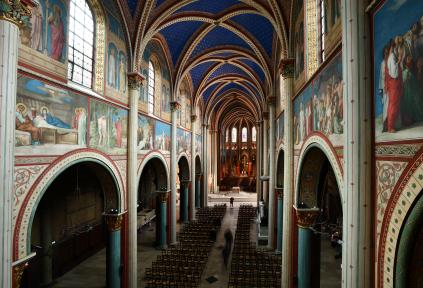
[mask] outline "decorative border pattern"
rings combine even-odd
[[[378,287],[394,287],[394,280],[396,252],[397,244],[402,226],[411,207],[423,189],[423,149],[420,150],[417,156],[407,167],[397,183],[387,205],[386,212],[382,223],[381,236],[379,241],[379,245],[377,261],[379,262],[377,271]]]
[[[109,169],[116,182],[119,195],[118,198],[120,203],[119,212],[123,211],[122,209],[124,201],[124,184],[118,168],[115,164],[107,155],[95,150],[89,149],[81,149],[79,150],[75,150],[66,154],[55,161],[48,168],[44,170],[36,180],[25,197],[23,201],[22,207],[19,211],[18,215],[14,224],[14,237],[13,241],[14,245],[13,254],[15,261],[26,257],[30,252],[30,239],[32,222],[37,207],[48,185],[61,173],[68,167],[74,164],[85,161],[93,161],[98,163]]]
[[[375,150],[376,154],[376,156],[388,156],[386,155],[393,156],[413,156],[419,151],[423,144],[403,144],[399,145],[386,145],[376,146]]]

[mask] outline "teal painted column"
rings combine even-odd
[[[181,186],[180,190],[181,196],[181,208],[180,206],[181,212],[181,222],[186,223],[188,222],[188,200],[189,194],[188,196],[189,190],[189,185],[190,181],[188,180],[185,180],[181,181]]]
[[[319,214],[319,208],[307,209],[296,208],[298,231],[298,272],[297,276],[298,282],[297,288],[308,288],[312,287],[311,278],[311,247],[313,235],[313,231],[310,229],[314,223],[316,219]]]
[[[106,257],[107,273],[106,271],[107,287],[110,288],[116,288],[121,287],[121,234],[122,214],[104,214],[108,230],[108,243],[106,253]]]
[[[166,249],[167,247],[167,228],[166,230],[167,222],[167,199],[168,193],[166,192],[161,192],[160,195],[160,232],[159,245],[160,249]]]
[[[201,175],[196,175],[195,186],[195,206],[196,208],[200,208],[201,203],[200,192],[200,181]]]
[[[282,249],[282,240],[283,220],[283,188],[277,188],[275,189],[278,194],[277,211],[277,252],[280,253],[281,253]]]

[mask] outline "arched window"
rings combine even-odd
[[[253,125],[252,130],[252,142],[256,142],[257,136],[256,126],[255,128]]]
[[[232,129],[231,137],[232,143],[236,143],[237,141],[237,130],[234,126]]]
[[[247,142],[248,134],[247,128],[245,127],[243,127],[241,133],[241,141],[243,142]]]
[[[74,82],[89,88],[92,88],[93,79],[94,55],[94,24],[92,11],[86,1],[76,0],[70,0],[70,11],[68,51],[68,79]]]
[[[154,95],[155,91],[155,69],[153,64],[151,60],[149,61],[148,80],[148,112],[152,114],[154,113],[154,105],[155,99]]]
[[[227,129],[226,132],[225,138],[225,142],[229,142],[229,129]]]

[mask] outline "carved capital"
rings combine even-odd
[[[181,104],[177,101],[174,101],[170,102],[170,107],[172,112],[179,110],[181,108]]]
[[[123,214],[104,214],[105,219],[107,227],[109,232],[117,231],[121,229],[123,217]]]
[[[141,88],[145,79],[139,72],[131,72],[127,74],[128,78],[128,88],[132,90],[137,90]]]
[[[160,199],[160,202],[167,202],[169,193],[169,191],[155,191],[157,192]]]
[[[276,194],[277,192],[277,197],[281,199],[283,199],[283,194],[284,188],[282,187],[276,187],[275,190]]]
[[[315,222],[320,212],[321,211],[317,208],[302,208],[294,207],[296,211],[297,219],[297,225],[302,228],[310,228]]]
[[[195,122],[197,119],[197,115],[191,115],[191,122]]]
[[[280,73],[283,78],[294,78],[295,70],[295,60],[296,59],[292,58],[281,59],[279,66]]]
[[[18,26],[19,27],[28,26],[31,16],[31,8],[35,6],[35,2],[27,0],[26,1],[22,0],[0,0],[0,20],[8,21]]]
[[[25,270],[29,265],[28,263],[32,258],[36,256],[36,253],[31,253],[31,254],[24,258],[17,261],[12,264],[13,265],[12,269],[13,283],[13,287],[18,288],[21,286],[21,282],[23,274]]]

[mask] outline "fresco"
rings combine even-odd
[[[142,116],[144,115],[139,115],[138,118],[138,149],[141,153],[141,151],[146,151],[154,149],[155,131],[155,120],[148,117]]]
[[[325,20],[324,22],[326,34],[325,43],[325,49],[330,52],[342,38],[341,15],[341,0],[325,0],[324,5],[325,3]]]
[[[86,97],[67,91],[55,86],[44,83],[38,80],[19,75],[18,78],[17,93],[16,114],[15,125],[16,131],[15,135],[16,155],[26,155],[30,154],[41,155],[60,155],[74,149],[86,147],[87,143],[87,121],[88,101]]]
[[[177,138],[177,149],[178,153],[177,154],[184,152],[188,154],[192,154],[190,153],[191,141],[191,133],[182,129],[178,128],[177,131],[176,140]]]
[[[127,132],[128,114],[127,110],[121,109],[96,100],[91,100],[90,105],[90,139],[89,143],[91,147],[101,150],[106,153],[111,154],[125,154],[127,145]]]
[[[277,120],[277,126],[276,124],[277,132],[276,134],[277,144],[280,144],[284,139],[284,113],[281,113],[278,119]]]
[[[305,51],[304,28],[304,9],[303,0],[295,0],[294,3],[293,19],[294,27],[294,34],[295,56],[295,80],[301,83],[304,79]],[[296,87],[298,86],[296,83]]]
[[[162,47],[155,41],[151,41],[146,47],[144,52],[140,69],[140,73],[146,78],[145,84],[141,88],[139,102],[140,111],[147,113],[148,111],[148,91],[146,86],[148,82],[148,65],[150,60],[152,61],[155,68],[155,88],[154,92],[155,104],[154,114],[162,119],[171,122],[170,103],[171,96],[170,83],[170,74],[165,55],[164,55]]]
[[[386,2],[374,15],[374,89],[375,125],[376,141],[389,141],[423,138],[423,2],[418,0],[400,1],[391,0]]]
[[[162,153],[166,151],[166,152],[170,152],[171,146],[171,126],[160,121],[156,121],[155,130],[155,135],[154,148],[162,151]]]
[[[48,56],[50,58],[63,63],[67,60],[67,49],[66,49],[68,25],[67,21],[68,17],[68,6],[67,1],[55,0],[40,0],[38,5],[32,9],[32,16],[30,20],[30,25],[21,31],[21,38],[22,44]]]
[[[195,147],[195,151],[196,155],[200,155],[201,158],[202,152],[202,135],[197,135],[199,134],[195,135],[196,139],[195,142],[196,140],[195,145],[196,143]]]
[[[319,131],[326,135],[333,146],[343,146],[343,132],[344,128],[343,111],[343,97],[342,74],[342,57],[339,53],[319,74],[310,85],[307,86],[304,90],[294,101],[294,141],[295,145],[300,146],[310,133],[315,131]]]
[[[110,6],[114,4],[109,3],[104,7],[106,7],[108,22],[108,42],[106,60],[106,66],[107,70],[106,75],[106,96],[124,103],[128,103],[127,94],[127,79],[126,75],[127,69],[127,57],[124,33],[118,17],[113,14],[114,12]]]

